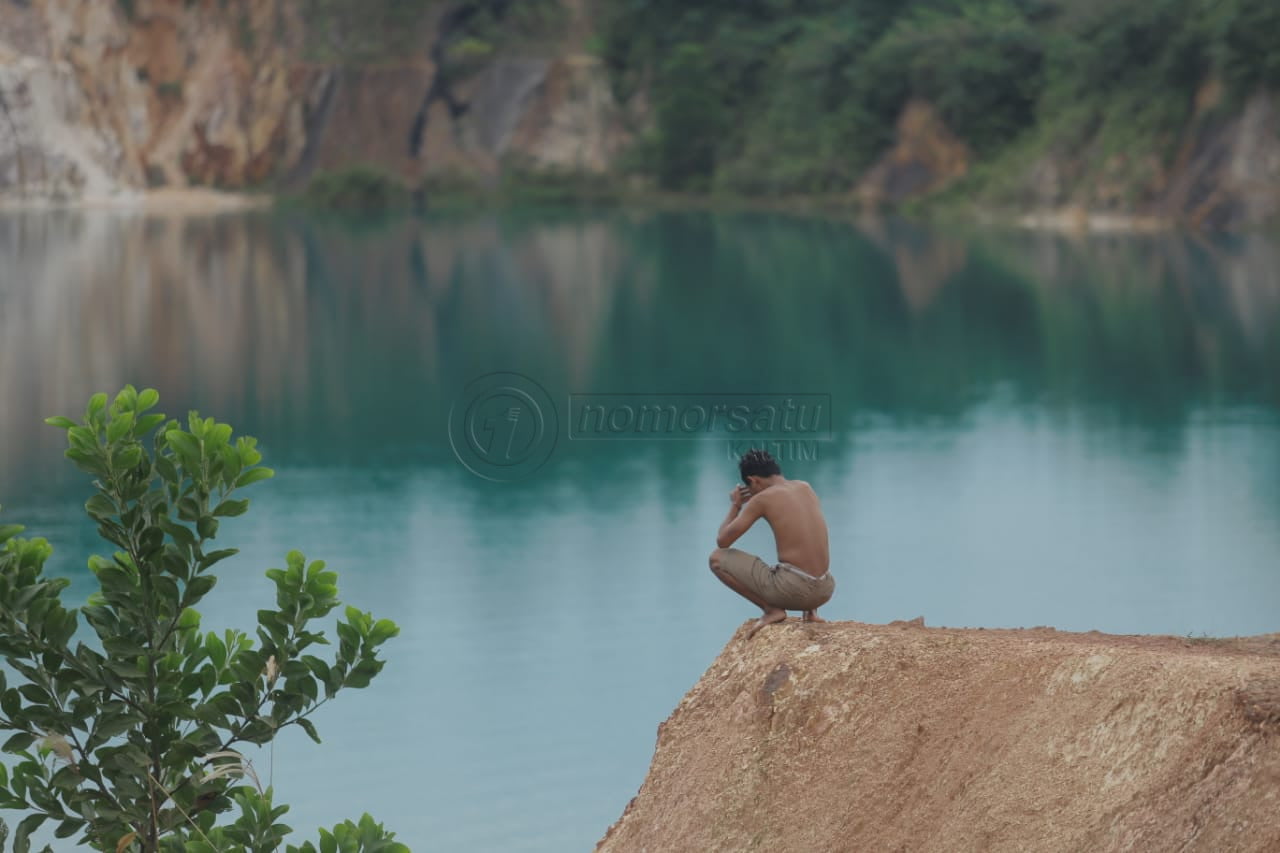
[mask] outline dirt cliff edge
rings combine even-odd
[[[643,787],[597,846],[597,851],[910,851],[1090,850],[1275,851],[1280,842],[1280,635],[1231,640],[1065,633],[1052,630],[931,629],[917,623],[808,625],[790,622],[766,629],[749,642],[741,629],[659,729],[656,752]]]

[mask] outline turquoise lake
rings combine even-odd
[[[935,230],[900,222],[834,223],[773,215],[525,210],[356,223],[257,212],[184,219],[105,211],[8,213],[0,216],[0,516],[54,543],[53,572],[73,578],[68,603],[81,603],[91,590],[86,558],[100,548],[81,507],[91,488],[61,454],[62,433],[41,423],[48,414],[78,415],[92,392],[154,386],[171,416],[195,408],[256,437],[277,478],[254,488],[250,513],[222,524],[219,546],[241,548],[202,607],[205,627],[249,627],[274,594],[263,573],[294,547],[338,570],[343,600],[402,625],[382,676],[317,714],[322,746],[293,731],[253,759],[303,841],[318,827],[369,811],[415,850],[588,851],[638,790],[653,750],[656,729],[753,609],[720,585],[706,568],[744,440],[718,435],[583,441],[571,438],[574,395],[750,399],[761,393],[828,400],[827,432],[769,442],[788,476],[809,480],[825,502],[837,590],[826,618],[880,623],[924,615],[927,624],[1230,636],[1280,631],[1280,240],[1263,235],[1208,237]],[[514,371],[546,391],[554,415],[554,449],[517,482],[484,480],[458,462],[449,435],[450,411],[475,378]],[[773,559],[768,529],[755,529],[741,546]]]

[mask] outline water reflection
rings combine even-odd
[[[1068,238],[1042,234],[937,235],[903,223],[867,221],[858,227],[766,216],[541,214],[526,212],[457,220],[401,221],[366,229],[258,214],[188,219],[97,213],[9,214],[0,219],[0,394],[0,482],[12,479],[23,460],[48,459],[57,439],[34,416],[76,408],[93,390],[132,381],[160,387],[172,411],[195,404],[271,433],[355,441],[372,418],[384,437],[440,455],[438,414],[455,385],[478,372],[517,366],[561,392],[603,389],[740,391],[763,387],[836,393],[846,429],[868,415],[960,419],[998,386],[1026,400],[1106,410],[1107,416],[1184,418],[1192,406],[1218,402],[1277,405],[1280,307],[1280,246],[1257,235],[1208,240],[1168,236]]]

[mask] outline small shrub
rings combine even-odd
[[[412,193],[403,180],[377,167],[369,165],[357,165],[343,169],[317,173],[309,182],[300,199],[304,206],[319,210],[338,212],[371,213],[407,211],[412,207]]]
[[[313,624],[339,607],[335,572],[293,550],[284,568],[266,571],[275,588],[274,607],[258,610],[256,639],[239,630],[203,631],[197,605],[216,587],[215,565],[237,551],[212,545],[222,523],[248,511],[241,491],[273,476],[249,436],[233,437],[232,427],[190,412],[186,427],[152,410],[160,395],[126,386],[109,405],[106,394],[93,395],[80,422],[58,416],[47,422],[67,431],[67,457],[94,479],[94,493],[84,508],[115,553],[88,558],[98,588],[81,608],[65,608],[60,597],[71,581],[43,575],[52,549],[44,539],[20,539],[21,526],[0,525],[0,727],[9,734],[2,747],[17,763],[0,766],[0,808],[27,812],[14,833],[14,851],[28,851],[30,833],[53,820],[55,836],[100,850],[187,853],[234,853],[278,850],[291,829],[277,821],[289,808],[278,804],[240,752],[245,744],[268,745],[285,727],[296,726],[320,742],[311,714],[342,690],[366,687],[383,668],[378,648],[400,631],[394,623],[348,607],[338,624],[336,654],[315,655],[329,641]],[[366,850],[399,853],[408,850],[366,815],[358,828],[346,823],[321,834],[320,849]],[[238,808],[238,819],[216,826],[219,813]],[[315,853],[310,843],[287,850]],[[0,845],[9,832],[0,820]]]

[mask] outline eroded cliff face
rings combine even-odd
[[[445,68],[449,45],[456,47],[467,3],[440,3],[411,29],[408,52],[375,61],[318,60],[306,41],[307,23],[303,0],[0,0],[0,200],[85,200],[127,197],[155,187],[297,188],[315,171],[371,162],[415,182],[434,175],[492,184],[507,169],[600,173],[608,171],[637,131],[652,123],[642,91],[631,104],[617,104],[600,60],[584,50],[597,26],[588,0],[559,0],[563,19],[552,35],[520,40],[457,68]],[[1235,229],[1280,217],[1280,108],[1275,93],[1258,92],[1238,105],[1223,104],[1222,87],[1209,80],[1197,95],[1193,114],[1166,161],[1153,150],[1112,150],[1093,138],[1059,149],[1050,139],[994,162],[962,203],[1036,226],[1079,228],[1187,225]],[[960,141],[929,103],[911,99],[900,113],[894,143],[850,189],[852,202],[876,207],[932,196],[966,177],[983,156]]]
[[[1090,850],[1272,851],[1280,848],[1280,634],[1241,642],[1030,631],[932,629],[909,623],[880,626],[852,623],[812,626],[790,621],[746,641],[741,629],[659,730],[656,753],[644,785],[596,849],[610,853],[625,851],[1069,851]]]
[[[1014,205],[1029,212],[1027,224],[1107,225],[1126,217],[1130,223],[1158,226],[1173,223],[1208,229],[1232,229],[1274,221],[1280,213],[1280,114],[1275,93],[1259,91],[1237,107],[1224,109],[1222,87],[1212,80],[1198,91],[1192,117],[1176,142],[1176,153],[1168,163],[1150,150],[1123,150],[1105,154],[1095,142],[1077,151],[1047,151],[1019,175],[1020,194],[1012,199]]]
[[[1021,150],[990,166],[986,177],[972,186],[966,204],[1012,216],[1026,225],[1077,230],[1154,229],[1176,224],[1211,230],[1234,229],[1275,221],[1280,214],[1280,109],[1276,94],[1259,91],[1234,108],[1224,107],[1222,86],[1210,80],[1198,92],[1191,118],[1176,141],[1176,153],[1168,163],[1155,151],[1142,148],[1109,152],[1097,138],[1067,148],[1043,141],[1034,157]],[[877,206],[928,197],[967,175],[977,159],[927,102],[912,100],[905,105],[897,123],[894,143],[860,180],[854,194],[863,205]]]
[[[149,188],[197,185],[234,189],[296,185],[316,169],[372,162],[414,181],[434,172],[496,178],[508,157],[534,168],[603,171],[629,137],[598,60],[578,53],[590,27],[586,3],[565,3],[568,20],[563,43],[498,53],[454,80],[440,74],[438,45],[449,24],[446,3],[413,34],[421,48],[402,60],[354,65],[311,61],[302,39],[301,6],[294,0],[23,0],[0,0],[0,198],[70,200],[118,197]]]
[[[973,158],[967,146],[953,134],[930,104],[914,98],[905,105],[897,122],[895,143],[861,179],[856,193],[862,203],[869,206],[894,204],[939,190],[949,182],[966,174]]]

